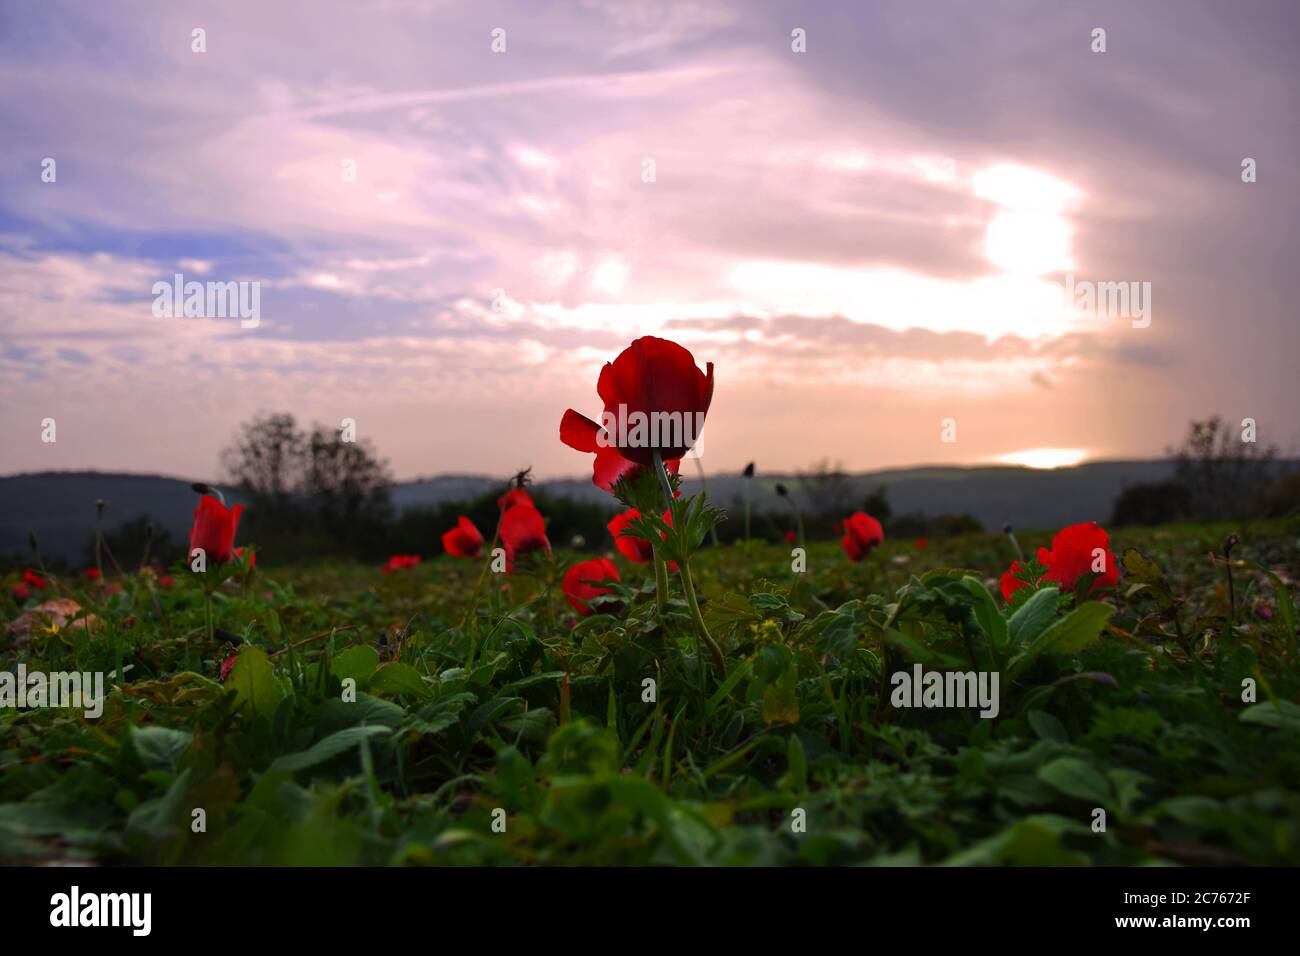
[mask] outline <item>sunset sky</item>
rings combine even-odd
[[[542,478],[583,474],[590,461],[557,440],[566,406],[597,416],[596,372],[640,333],[672,337],[715,366],[716,392],[706,432],[706,468],[796,469],[826,456],[856,470],[924,463],[1064,463],[1085,458],[1154,457],[1179,439],[1190,417],[1256,418],[1261,441],[1300,451],[1300,320],[1294,307],[1300,210],[1300,5],[1293,3],[815,2],[589,0],[585,2],[9,3],[0,6],[0,472],[92,468],[216,478],[218,452],[257,411],[289,410],[306,422],[353,418],[403,478],[449,471],[506,473],[531,463]],[[242,329],[238,319],[154,317],[152,286],[180,272],[187,280],[260,282],[261,325]],[[1068,273],[1075,281],[1151,283],[1150,323],[1069,313],[1059,289]],[[1258,182],[1241,182],[1245,157],[1256,159]],[[57,421],[57,442],[40,441],[44,418]],[[1091,51],[1096,27],[1106,29],[1106,53]],[[206,53],[192,52],[193,29],[205,30]],[[45,158],[56,160],[56,182],[41,181]],[[793,30],[805,30],[806,53],[792,51]],[[505,52],[492,52],[493,29],[505,30]],[[954,419],[956,442],[943,442],[943,420]]]

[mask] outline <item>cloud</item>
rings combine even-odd
[[[149,466],[203,473],[237,420],[262,407],[366,420],[402,475],[435,471],[453,453],[459,470],[512,468],[524,448],[559,472],[581,467],[548,444],[565,404],[590,403],[597,369],[637,334],[669,334],[719,364],[720,388],[710,453],[779,456],[787,466],[824,455],[865,417],[897,464],[947,455],[971,461],[1008,445],[992,438],[999,413],[1033,397],[1051,411],[1019,423],[1026,447],[1086,447],[1104,453],[1162,448],[1195,408],[1248,406],[1261,420],[1293,408],[1297,394],[1281,339],[1295,336],[1289,289],[1297,186],[1289,99],[1297,69],[1280,40],[1296,14],[1268,4],[1247,20],[1208,4],[1182,4],[1178,17],[1121,4],[1107,9],[1111,52],[1087,52],[1091,20],[1078,11],[1019,4],[821,4],[798,10],[809,53],[791,53],[786,5],[610,2],[554,6],[378,3],[297,15],[289,5],[231,3],[203,11],[210,52],[190,53],[191,12],[128,3],[117,11],[55,3],[21,14],[22,29],[0,40],[0,163],[26,174],[0,181],[1,423],[15,434],[13,467],[32,467],[58,454],[77,466],[153,457]],[[154,320],[149,310],[151,284],[179,271],[199,280],[260,282],[264,321],[255,331],[217,320]],[[1071,318],[1060,310],[1055,285],[1068,269],[1083,279],[1152,281],[1156,298],[1151,328]],[[85,420],[62,450],[33,447],[28,422],[52,407]],[[933,448],[931,419],[952,407],[974,424],[958,448]],[[1261,183],[1242,185],[1236,166],[1248,154],[1260,155]],[[58,183],[39,181],[42,157],[58,158]],[[1162,409],[1142,425],[1125,417],[1144,402]],[[508,30],[508,53],[490,52],[490,29]]]

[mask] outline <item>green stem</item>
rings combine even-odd
[[[215,635],[212,590],[206,586],[204,590],[205,596],[205,611],[207,636],[209,647],[215,642]],[[190,667],[190,649],[187,637],[185,659],[186,657],[186,666]]]
[[[805,530],[802,515],[798,507],[791,497],[787,499],[795,518],[797,533],[797,545],[802,548],[805,547]]]
[[[707,646],[714,663],[719,672],[719,680],[725,680],[727,671],[725,660],[719,646],[710,635],[704,622],[696,596],[689,561],[682,561],[679,566],[679,570],[689,609],[694,620],[698,634]]]
[[[726,664],[720,648],[709,633],[702,616],[695,593],[688,555],[682,554],[678,562],[679,572],[689,609],[694,620],[697,634],[708,648],[713,661],[719,672],[720,679],[726,679]],[[654,450],[653,455],[654,467],[664,492],[669,512],[673,510],[673,493],[659,450]]]
[[[652,550],[656,581],[656,604],[658,612],[661,617],[666,613],[668,584],[667,567],[659,546],[655,546]]]
[[[700,459],[697,455],[695,461],[701,484],[702,492],[707,496],[707,485],[704,470]],[[716,531],[716,527],[710,527],[710,535],[712,543],[716,548],[719,544]],[[656,451],[655,459],[659,464],[659,469],[662,475],[664,471],[661,458]],[[671,506],[671,493],[669,496]],[[666,484],[666,475],[664,479]]]
[[[462,623],[461,632],[466,631],[476,609],[483,583],[493,560],[492,554],[496,549],[499,540],[501,520],[499,516],[493,537],[470,603]],[[473,656],[473,641],[471,643],[470,661]]]

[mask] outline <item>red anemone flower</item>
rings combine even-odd
[[[506,493],[499,497],[497,503],[500,510],[505,511],[517,505],[525,505],[536,507],[535,503],[527,491],[521,487],[511,487]]]
[[[17,603],[22,603],[28,600],[31,596],[31,590],[25,583],[19,582],[14,585],[12,589],[12,596]]]
[[[253,549],[249,549],[249,568],[256,568],[256,551]],[[234,549],[234,557],[242,559],[245,552],[244,547],[238,547]]]
[[[172,576],[164,575],[159,580],[159,585],[164,588],[170,588],[174,583]]]
[[[791,530],[784,533],[784,540],[791,545],[797,543],[798,537],[795,531]]]
[[[230,655],[221,662],[219,675],[221,682],[224,684],[238,659],[238,653]]]
[[[1043,579],[1060,585],[1062,591],[1072,591],[1080,576],[1090,573],[1097,574],[1089,590],[1090,594],[1100,587],[1109,587],[1117,584],[1119,571],[1117,561],[1108,548],[1109,534],[1095,522],[1088,522],[1065,527],[1053,537],[1051,550],[1039,548],[1038,561],[1048,568]]]
[[[691,353],[678,343],[648,335],[637,339],[600,371],[596,390],[605,407],[600,425],[572,409],[566,410],[560,425],[560,440],[576,450],[595,454],[593,483],[608,491],[619,478],[632,473],[636,467],[652,465],[655,450],[675,473],[681,458],[697,440],[712,399],[714,384],[712,363],[706,363],[706,373],[699,370]]]
[[[640,538],[623,533],[628,524],[640,517],[641,513],[636,509],[630,509],[615,516],[607,525],[616,547],[624,556],[635,563],[647,563],[653,561],[653,547],[651,543]],[[671,510],[663,514],[663,520],[671,526],[672,522]],[[676,562],[669,562],[670,569],[676,570]]]
[[[923,550],[927,548],[929,543],[927,539],[919,538],[914,541],[914,547],[919,550]]]
[[[471,559],[477,558],[481,555],[484,539],[481,533],[469,518],[463,515],[458,517],[458,522],[456,526],[443,534],[441,540],[446,553],[456,557]]]
[[[883,528],[878,520],[862,511],[857,511],[843,521],[844,536],[841,540],[842,547],[850,560],[856,562],[860,561],[875,547],[884,541]]]
[[[48,586],[48,582],[44,577],[30,569],[25,569],[23,573],[23,582],[27,585],[37,590],[43,590]]]
[[[197,548],[202,548],[208,561],[220,563],[230,560],[234,553],[234,540],[239,519],[244,506],[237,504],[231,509],[227,509],[215,496],[203,495],[196,509],[190,535],[190,555]]]
[[[550,542],[546,535],[544,519],[532,502],[516,504],[506,509],[500,519],[500,537],[505,550],[508,564],[512,564],[515,558],[534,551],[544,551],[549,558],[552,552]]]
[[[384,574],[413,567],[419,564],[421,560],[420,555],[392,555],[383,569]]]
[[[599,596],[612,593],[612,589],[595,584],[604,579],[620,580],[617,568],[609,558],[599,558],[574,564],[565,573],[562,586],[566,597],[573,608],[582,616],[590,615],[593,611],[588,602]]]
[[[1013,561],[1011,568],[1000,577],[1000,591],[1005,601],[1010,602],[1014,593],[1021,588],[1029,586],[1027,581],[1014,576],[1023,569],[1020,561]]]
[[[86,568],[83,573],[84,577],[90,580],[98,580],[101,576],[101,572],[96,568]]]

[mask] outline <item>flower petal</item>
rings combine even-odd
[[[595,422],[572,409],[567,409],[560,424],[560,439],[567,445],[579,451],[589,453],[598,451],[597,437],[601,430],[599,425]]]

